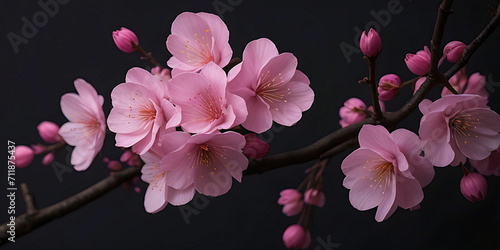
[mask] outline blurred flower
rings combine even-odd
[[[279,204],[284,206],[282,210],[283,213],[288,216],[294,216],[299,214],[300,213],[303,206],[302,194],[295,189],[286,189],[280,192],[280,197],[278,200],[278,204]]]
[[[325,204],[326,199],[324,193],[318,190],[314,189],[308,189],[305,193],[304,198],[304,202],[307,204],[314,205],[319,207],[323,207]]]
[[[311,243],[311,237],[309,231],[305,231],[300,225],[295,224],[290,226],[285,230],[285,231],[283,235],[283,241],[286,247],[289,248],[301,249],[305,249],[309,247]]]
[[[32,148],[29,147],[24,145],[20,145],[15,147],[13,155],[14,156],[13,163],[14,161],[16,167],[19,168],[23,168],[31,164],[33,160],[35,154]]]
[[[366,104],[363,101],[358,98],[351,98],[344,102],[344,106],[340,108],[339,113],[341,119],[339,122],[342,127],[345,127],[362,121],[366,118],[366,114],[365,112],[366,108]]]

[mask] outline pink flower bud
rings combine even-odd
[[[14,161],[16,167],[21,168],[25,167],[31,164],[35,155],[33,150],[29,147],[24,145],[20,145],[15,147],[13,155],[14,157],[13,161]]]
[[[476,173],[469,173],[466,175],[464,175],[460,183],[460,188],[463,195],[466,199],[472,202],[484,200],[487,192],[487,182],[483,175]]]
[[[139,44],[137,36],[130,30],[126,28],[123,27],[119,30],[113,31],[112,33],[113,39],[117,47],[124,52],[129,53],[133,52]]]
[[[463,43],[459,41],[452,41],[447,44],[444,49],[443,54],[445,57],[446,55],[447,60],[452,63],[457,63],[460,59],[464,50],[464,49],[468,46]]]
[[[339,113],[339,114],[341,118],[340,122],[339,122],[342,127],[345,127],[359,122],[364,120],[366,116],[365,109],[366,111],[366,104],[361,100],[357,98],[350,98],[345,102],[343,107],[340,108]]]
[[[109,163],[107,165],[108,168],[113,171],[119,171],[123,168],[122,167],[121,163],[115,160],[111,160],[113,161],[109,161]]]
[[[383,101],[388,101],[395,97],[399,92],[401,83],[400,77],[394,74],[388,74],[381,77],[381,78],[379,82],[378,91],[379,95],[379,99]]]
[[[31,145],[31,147],[34,151],[35,156],[36,155],[42,153],[44,151],[44,147],[36,145],[32,144],[34,145]]]
[[[319,207],[323,207],[325,204],[326,199],[324,193],[318,190],[314,189],[309,189],[305,192],[304,197],[304,202],[307,204],[314,205]]]
[[[138,187],[134,187],[134,191],[139,194],[140,192],[141,194],[141,189]]]
[[[54,153],[49,153],[45,155],[42,160],[42,164],[46,166],[50,164],[54,161],[55,156]]]
[[[282,212],[286,215],[289,216],[294,216],[300,213],[302,209],[303,205],[302,194],[296,190],[294,189],[286,189],[280,192],[280,197],[278,200],[278,204],[283,205],[284,205]]]
[[[42,121],[37,127],[40,137],[44,140],[49,143],[55,143],[59,142],[63,140],[62,138],[58,133],[59,129],[58,125],[52,122],[48,121]]]
[[[270,147],[267,143],[260,139],[256,134],[252,133],[249,133],[244,135],[246,142],[246,143],[243,149],[243,153],[248,157],[254,159],[258,159],[263,157],[266,156],[269,151]]]
[[[122,162],[126,162],[130,159],[131,159],[134,154],[131,150],[125,150],[125,152],[121,155],[120,160]]]
[[[171,72],[169,69],[165,68],[162,69],[162,68],[158,66],[151,69],[151,73],[159,80],[163,82],[167,82],[168,81],[172,78],[171,76]]]
[[[382,48],[382,43],[381,38],[378,33],[374,30],[370,29],[367,36],[365,32],[364,31],[361,35],[360,42],[360,48],[364,55],[368,57],[377,57],[380,52]]]
[[[424,82],[426,79],[426,77],[420,77],[416,82],[414,88],[414,93],[412,94],[415,94],[420,87]]]
[[[311,237],[309,231],[305,231],[300,225],[295,224],[290,226],[284,231],[283,238],[284,245],[288,248],[303,249],[305,249],[309,247],[311,243]]]
[[[418,51],[417,54],[407,54],[405,60],[405,62],[409,70],[413,73],[417,75],[425,75],[429,72],[431,55],[429,49],[426,47],[424,47],[424,50]]]

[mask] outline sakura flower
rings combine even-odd
[[[488,97],[488,93],[485,87],[486,81],[486,77],[478,72],[473,74],[468,78],[465,72],[465,68],[463,68],[448,80],[450,84],[459,94],[473,94]],[[443,88],[441,96],[448,95],[452,94],[447,88]]]
[[[344,104],[344,106],[340,108],[339,113],[341,119],[339,122],[342,127],[344,127],[363,121],[366,117],[366,105],[363,101],[358,98],[349,98]]]
[[[126,82],[119,85],[114,88],[111,94],[113,107],[108,118],[108,125],[111,131],[116,132],[116,147],[131,147],[134,152],[138,154],[143,154],[152,147],[159,129],[163,126],[170,129],[169,131],[175,131],[175,127],[179,125],[181,119],[179,110],[171,103],[166,99],[168,91],[164,85],[155,77],[147,71],[139,68],[133,68],[128,71],[126,78]]]
[[[113,39],[117,47],[124,52],[129,53],[134,52],[139,45],[139,43],[138,38],[134,32],[124,27],[123,27],[119,30],[113,31],[112,34]]]
[[[380,78],[379,84],[378,87],[379,99],[383,101],[388,101],[394,98],[399,92],[401,88],[401,86],[400,88],[401,82],[400,77],[394,74],[387,74]]]
[[[74,84],[78,94],[68,93],[61,97],[61,108],[63,113],[69,121],[61,126],[59,130],[59,135],[63,138],[66,143],[75,147],[72,153],[71,162],[77,171],[82,171],[88,168],[97,154],[101,149],[103,145],[105,136],[106,126],[104,114],[102,108],[104,98],[98,94],[92,86],[83,79],[76,79]]]
[[[245,143],[244,137],[240,134],[230,131],[225,133],[197,134],[192,136],[188,133],[184,132],[175,132],[166,134],[161,138],[160,143],[162,147],[178,148],[176,150],[163,156],[161,160],[161,169],[166,171],[165,180],[168,185],[174,189],[183,190],[194,184],[194,188],[200,193],[211,196],[218,196],[226,193],[230,188],[232,184],[232,176],[241,183],[242,173],[247,167],[248,160],[241,151]]]
[[[323,207],[325,205],[326,199],[325,194],[321,191],[314,189],[307,189],[304,195],[304,202],[307,204],[314,205],[319,207]]]
[[[167,63],[169,67],[173,68],[172,76],[176,76],[178,73],[187,72],[198,72],[202,67],[210,62],[213,62],[221,67],[227,66],[232,56],[232,50],[228,42],[229,38],[229,32],[225,24],[218,16],[211,14],[202,12],[198,13],[185,12],[177,16],[173,23],[171,30],[172,34],[168,36],[166,44],[168,50],[173,56],[169,59]]]
[[[344,159],[341,166],[343,172],[346,176],[343,185],[350,190],[349,199],[352,205],[357,209],[363,211],[378,206],[375,218],[378,222],[385,220],[395,211],[398,206],[407,209],[414,207],[422,201],[423,197],[422,187],[426,186],[433,178],[434,172],[432,165],[425,158],[420,156],[421,150],[421,141],[417,135],[405,129],[399,129],[390,133],[382,126],[364,125],[359,134],[359,141],[360,147]]]
[[[464,50],[464,49],[468,46],[463,43],[459,41],[450,41],[445,47],[443,51],[443,56],[446,56],[447,60],[452,63],[457,63],[460,59]]]
[[[469,160],[469,161],[474,168],[480,173],[487,176],[492,175],[492,174],[498,176],[500,175],[500,148],[496,149],[496,150],[491,152],[490,156],[482,160]]]
[[[295,189],[286,189],[280,192],[280,197],[278,200],[278,204],[283,205],[283,207],[282,211],[285,215],[289,216],[293,216],[297,215],[301,212],[304,202],[302,198],[302,194]]]
[[[306,75],[296,69],[297,65],[297,60],[293,54],[289,53],[285,53],[279,54],[275,45],[269,39],[263,38],[251,42],[247,45],[243,53],[243,61],[228,72],[228,91],[242,97],[246,103],[248,111],[248,116],[246,121],[241,125],[247,129],[257,133],[261,133],[271,128],[273,120],[278,123],[287,126],[291,126],[300,120],[302,113],[310,108],[314,99],[314,94],[312,90],[309,86],[309,80]]]
[[[425,99],[419,106],[420,110],[423,114],[420,124],[419,134],[424,144],[423,148],[425,153],[425,157],[431,161],[433,165],[442,167],[450,164],[454,166],[465,162],[467,157],[473,160],[481,160],[489,156],[492,151],[497,149],[500,145],[500,116],[486,105],[488,100],[484,97],[476,95],[464,94],[458,95],[448,95],[441,98],[434,102]]]
[[[169,90],[172,102],[176,104],[181,110],[182,120],[180,124],[185,131],[192,133],[211,133],[217,130],[231,128],[244,122],[247,116],[246,106],[244,100],[240,97],[226,91],[226,86],[227,82],[226,75],[222,69],[213,62],[209,62],[199,73],[184,73],[173,78],[169,83]]]
[[[248,157],[254,159],[259,159],[265,156],[266,156],[270,149],[270,148],[269,144],[262,140],[254,133],[249,133],[244,135],[246,142],[245,146],[243,149],[243,153]]]
[[[161,211],[169,203],[175,205],[184,205],[193,199],[195,192],[194,186],[191,184],[182,189],[175,189],[169,186],[168,185],[166,179],[167,171],[162,168],[160,164],[163,156],[174,151],[177,145],[173,146],[173,147],[166,143],[162,143],[162,146],[157,145],[153,146],[150,150],[141,156],[141,157],[145,164],[141,170],[142,174],[141,179],[149,184],[149,185],[146,191],[145,196],[144,205],[147,212],[154,213]],[[189,133],[183,136],[189,137]]]

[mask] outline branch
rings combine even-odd
[[[497,8],[494,17],[477,37],[468,45],[464,51],[461,59],[451,68],[446,73],[442,74],[437,70],[440,53],[439,49],[447,17],[451,10],[451,6],[452,0],[444,0],[439,9],[438,16],[432,40],[433,42],[433,48],[431,54],[431,72],[427,78],[411,99],[401,108],[395,112],[385,112],[381,124],[389,130],[394,129],[397,125],[414,111],[432,88],[437,84],[448,83],[448,79],[467,63],[469,59],[477,49],[489,36],[500,23],[500,3]],[[243,171],[245,175],[260,174],[264,172],[294,164],[304,163],[314,159],[320,158],[323,153],[329,157],[341,152],[340,149],[350,147],[345,142],[353,138],[357,138],[359,131],[364,124],[374,124],[375,121],[367,119],[363,121],[338,130],[303,148],[251,161],[247,170]],[[324,153],[331,150],[328,154]],[[356,145],[354,143],[349,145]]]
[[[16,217],[15,222],[15,236],[17,238],[39,227],[52,220],[65,215],[87,204],[105,194],[117,186],[126,181],[131,179],[136,176],[140,175],[140,168],[136,167],[129,167],[112,175],[107,177],[99,182],[75,195],[48,207],[38,210],[34,206],[33,197],[24,183],[21,186],[27,205],[28,212]],[[10,229],[6,222],[0,226],[0,245],[8,243],[8,238],[10,235],[6,232]]]

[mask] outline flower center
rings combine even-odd
[[[470,136],[469,132],[467,131],[473,128],[474,130],[479,122],[478,118],[475,122],[472,118],[471,114],[459,114],[449,120],[449,125],[450,129],[458,135],[466,136]],[[465,143],[467,143],[466,140]]]
[[[385,161],[382,162],[382,163],[368,170],[370,176],[369,177],[370,181],[374,181],[373,182],[370,186],[370,188],[383,188],[382,193],[383,194],[384,194],[386,189],[390,182],[391,178],[394,173],[394,166],[391,162]],[[365,179],[364,175],[361,179]]]
[[[259,96],[268,103],[281,102],[288,102],[284,98],[285,94],[281,88],[284,84],[281,73],[278,74],[278,78],[274,77],[271,80],[270,71],[265,72],[267,73],[262,73],[259,79],[259,84],[255,92]],[[290,94],[290,90],[291,89],[287,88],[288,94]]]

